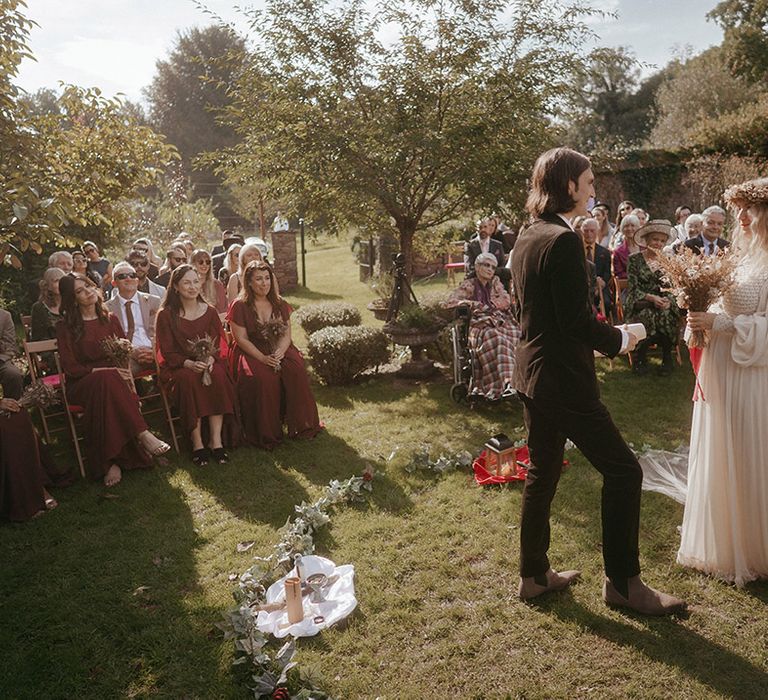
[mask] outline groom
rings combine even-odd
[[[625,443],[599,396],[594,365],[594,349],[610,357],[635,349],[636,336],[597,321],[589,304],[587,271],[583,243],[569,223],[574,216],[587,215],[587,203],[594,194],[591,163],[584,155],[563,147],[542,153],[534,166],[526,208],[534,222],[519,237],[514,250],[512,273],[522,337],[517,347],[515,387],[524,404],[531,462],[523,494],[521,520],[520,596],[523,600],[565,588],[580,574],[576,571],[554,572],[547,556],[550,540],[550,507],[561,473],[565,440],[569,437],[603,477],[602,502],[602,546],[606,578],[602,593],[606,604],[630,608],[645,615],[664,615],[683,609],[685,602],[646,586],[640,579],[638,540],[642,471],[634,454]]]

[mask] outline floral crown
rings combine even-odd
[[[758,204],[768,204],[768,177],[755,179],[736,185],[731,186],[725,191],[724,196],[726,204],[733,206],[748,206]]]

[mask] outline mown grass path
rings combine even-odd
[[[232,649],[213,626],[231,603],[231,576],[245,569],[251,556],[268,553],[296,502],[315,500],[329,479],[360,473],[367,461],[382,469],[369,506],[341,508],[320,538],[320,553],[356,566],[359,608],[346,626],[299,644],[301,662],[318,668],[334,696],[348,698],[670,698],[760,698],[768,696],[768,585],[759,583],[740,591],[674,565],[682,508],[662,495],[643,494],[641,556],[648,581],[689,599],[693,612],[686,620],[644,619],[609,610],[600,601],[601,572],[598,475],[575,450],[568,455],[574,465],[563,476],[553,510],[553,563],[583,569],[583,580],[571,590],[529,607],[515,600],[520,487],[478,489],[465,472],[442,477],[406,473],[403,466],[416,443],[476,451],[493,431],[521,434],[522,414],[518,405],[472,412],[449,401],[447,379],[416,385],[381,376],[348,388],[315,387],[326,432],[313,442],[287,445],[269,454],[250,449],[237,450],[229,466],[195,469],[184,456],[172,458],[170,467],[129,474],[108,499],[100,486],[85,482],[57,492],[61,505],[56,511],[23,526],[0,526],[0,698],[247,698],[246,685],[231,671]],[[604,399],[629,442],[671,448],[687,440],[692,379],[687,365],[669,379],[632,377],[623,362],[599,363]],[[308,258],[308,290],[289,297],[295,306],[323,299],[346,299],[362,307],[366,323],[377,324],[363,307],[373,296],[360,281],[345,245],[312,246]],[[238,541],[256,540],[248,554],[236,553]],[[296,328],[297,344],[306,341]]]

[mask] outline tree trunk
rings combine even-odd
[[[403,255],[405,259],[405,269],[408,281],[412,281],[413,269],[413,239],[415,232],[415,228],[405,223],[398,225],[400,247],[400,251]]]

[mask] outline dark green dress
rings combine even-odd
[[[645,327],[649,339],[658,333],[669,339],[672,346],[677,345],[680,311],[672,294],[662,291],[661,270],[653,271],[648,265],[642,253],[635,253],[629,257],[627,295],[625,305],[625,315],[628,320],[642,323]],[[658,309],[651,303],[644,301],[645,294],[653,294],[670,300],[672,305],[667,309]]]

